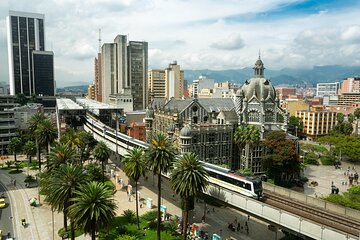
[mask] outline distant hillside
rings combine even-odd
[[[57,88],[57,93],[68,92],[76,92],[87,93],[88,85],[80,85],[78,86],[71,86],[59,88]]]
[[[360,66],[341,66],[335,65],[333,66],[316,66],[311,69],[288,69],[274,70],[266,69],[265,74],[266,78],[270,79],[275,86],[282,84],[292,85],[308,83],[314,86],[318,83],[323,82],[327,82],[342,81],[344,78],[354,76],[360,76]],[[205,76],[219,82],[230,81],[241,84],[247,79],[251,78],[253,71],[251,68],[242,68],[244,69],[222,70],[217,71],[208,69],[202,70],[185,70],[185,79],[187,79],[189,84],[191,84],[192,80],[197,79],[201,75]]]

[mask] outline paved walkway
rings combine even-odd
[[[61,239],[57,234],[58,229],[63,228],[63,215],[56,212],[52,214],[50,207],[42,202],[43,196],[41,196],[41,206],[35,207],[30,206],[29,199],[33,197],[38,197],[38,188],[26,188],[23,181],[26,175],[26,170],[21,174],[8,174],[8,170],[0,170],[0,180],[7,186],[13,186],[8,188],[10,196],[12,200],[10,204],[13,210],[13,223],[15,231],[12,235],[18,240],[40,240]],[[227,227],[229,223],[236,221],[244,226],[248,215],[229,208],[220,208],[209,206],[210,212],[207,214],[205,224],[201,221],[204,211],[204,203],[196,203],[190,222],[199,224],[201,229],[208,232],[209,234],[216,233],[225,239],[229,238],[246,240],[255,239],[253,240],[275,239],[275,233],[268,230],[268,224],[252,218],[248,221],[249,231],[248,235],[244,228],[238,232],[230,231]],[[181,216],[180,199],[171,192],[168,181],[164,179],[163,186],[163,192],[162,205],[166,205],[168,213],[174,215]],[[156,177],[149,177],[147,181],[141,179],[139,185],[140,197],[145,199],[149,198],[153,199],[153,209],[156,210],[157,198]],[[120,188],[120,184],[116,183],[116,187],[118,191],[114,194],[114,199],[118,207],[117,215],[121,215],[125,209],[130,209],[135,210],[135,200],[133,196],[129,201],[126,191],[126,187]],[[124,180],[124,185],[128,185],[128,179],[122,171],[117,169],[114,173]],[[29,225],[25,228],[21,226],[21,218],[25,218]],[[140,210],[140,215],[150,210],[144,205]],[[90,239],[89,235],[83,235],[75,239],[81,240]],[[16,188],[11,183],[11,179],[16,179]],[[277,240],[282,236],[282,232],[278,232]],[[34,175],[38,172],[30,170],[29,173]],[[110,164],[110,168],[115,168],[115,164]],[[19,160],[23,160],[24,157],[19,156]],[[53,225],[54,227],[54,239],[53,236]],[[115,183],[115,178],[111,179]]]

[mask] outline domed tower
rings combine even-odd
[[[187,152],[190,152],[191,148],[191,142],[192,140],[191,131],[190,127],[186,125],[186,126],[183,127],[180,132],[180,150],[181,154],[183,154]]]
[[[237,112],[240,123],[245,124],[249,124],[258,126],[261,132],[261,136],[263,139],[265,131],[274,130],[279,127],[286,131],[287,115],[279,106],[279,102],[276,93],[275,89],[272,84],[271,81],[265,78],[264,73],[265,67],[259,55],[259,57],[253,66],[253,77],[245,82],[241,89],[236,94],[235,104],[237,108],[242,108],[236,111]]]
[[[168,129],[167,128],[167,133],[170,139],[173,137],[175,131],[176,125],[174,123],[170,123]]]
[[[149,143],[151,142],[152,136],[152,131],[154,116],[154,111],[151,106],[146,110],[145,121],[146,138],[146,142]]]

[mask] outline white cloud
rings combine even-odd
[[[225,39],[220,40],[211,44],[210,46],[214,48],[226,50],[235,50],[243,48],[245,45],[244,41],[239,34],[235,34],[230,36]]]
[[[285,15],[278,17],[271,17],[271,11],[279,12],[278,7],[300,2],[297,0],[233,0],[229,1],[201,0],[193,1],[185,0],[33,0],[18,0],[14,1],[0,1],[0,58],[2,63],[0,67],[0,80],[7,80],[7,49],[4,17],[11,10],[45,13],[46,45],[48,50],[53,50],[55,55],[55,73],[58,87],[83,81],[92,82],[94,77],[94,61],[98,48],[98,29],[101,28],[102,42],[112,42],[116,34],[128,34],[130,40],[141,40],[149,42],[149,68],[163,68],[176,59],[183,69],[219,69],[251,67],[256,60],[259,48],[266,68],[307,67],[314,65],[337,64],[360,64],[359,46],[357,44],[360,40],[360,25],[354,25],[354,19],[358,19],[360,8],[354,7],[345,10],[319,9],[315,14]],[[259,13],[268,18],[257,18]]]

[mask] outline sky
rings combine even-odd
[[[149,69],[163,69],[176,59],[182,69],[206,69],[219,70],[252,67],[258,57],[259,51],[266,68],[271,69],[296,68],[309,68],[313,66],[334,65],[360,66],[360,0],[181,0],[0,0],[0,81],[8,81],[8,66],[6,24],[5,19],[10,10],[32,12],[45,14],[46,49],[54,52],[56,85],[60,87],[93,83],[94,77],[94,59],[99,49],[99,29],[101,29],[101,43],[110,43],[118,34],[127,35],[130,41],[147,41],[149,45]]]

